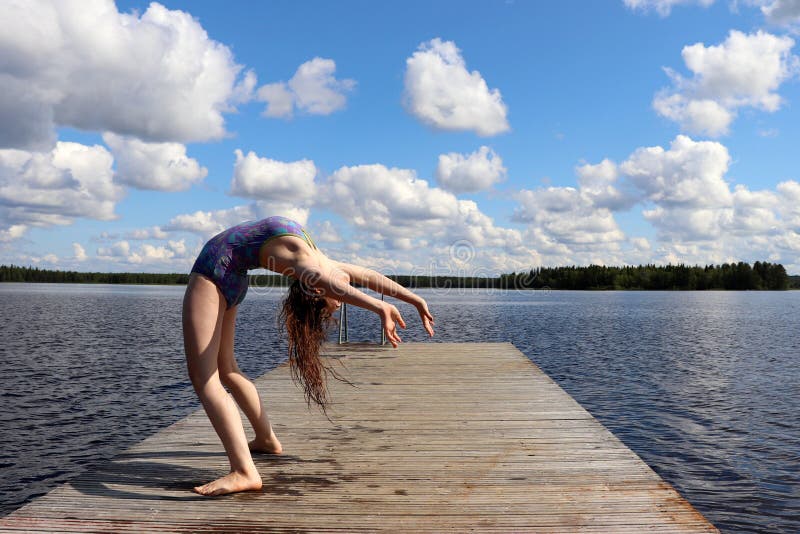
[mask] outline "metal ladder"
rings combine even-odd
[[[338,344],[343,344],[349,342],[348,331],[347,304],[342,301],[340,309],[339,329],[338,338]],[[386,335],[382,327],[381,329],[381,345],[386,345]],[[384,301],[384,295],[381,293],[381,300]]]

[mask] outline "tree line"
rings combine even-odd
[[[756,261],[753,265],[744,262],[702,266],[672,265],[661,266],[651,265],[612,267],[599,265],[556,267],[541,267],[522,272],[505,274],[495,277],[395,275],[388,276],[405,287],[420,288],[562,289],[579,290],[629,289],[638,290],[780,290],[800,287],[800,276],[788,276],[782,264]],[[0,265],[0,282],[98,283],[107,284],[186,284],[190,275],[183,273],[106,273],[51,270],[11,265]],[[250,283],[262,287],[278,287],[288,285],[289,279],[280,275],[254,274]]]
[[[184,285],[188,283],[189,273],[113,273],[68,271],[41,269],[28,266],[0,265],[0,282],[29,282],[118,284],[173,285]],[[256,284],[262,287],[285,286],[289,285],[289,279],[281,275],[252,273],[251,278],[251,284]]]
[[[594,265],[587,266],[541,267],[518,273],[504,274],[496,278],[444,276],[390,276],[405,287],[526,289],[603,290],[781,290],[800,287],[800,276],[788,276],[782,264],[756,261],[753,265],[744,262],[702,266],[672,265],[659,266],[653,264],[621,267]]]
[[[119,273],[85,272],[40,269],[36,267],[9,265],[0,265],[0,282],[36,282],[59,283],[87,283],[110,284],[155,284],[159,285],[176,284],[186,284],[189,278],[188,274],[170,273]]]
[[[756,261],[753,265],[743,262],[701,266],[673,265],[649,265],[614,267],[595,265],[584,267],[545,267],[533,269],[524,273],[514,273],[500,277],[500,287],[506,287],[538,289],[544,288],[580,290],[622,289],[641,290],[785,290],[798,282],[800,277],[789,277],[781,264]]]

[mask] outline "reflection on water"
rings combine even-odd
[[[423,290],[436,317],[436,341],[512,341],[725,532],[800,532],[800,419],[800,343],[797,339],[800,292],[589,292],[443,291]],[[0,335],[0,362],[5,374],[0,415],[0,513],[6,513],[92,464],[107,458],[199,407],[185,374],[180,331],[181,287],[0,284],[2,331]],[[255,377],[282,362],[286,350],[276,330],[276,312],[281,290],[253,290],[241,306],[236,346],[237,356],[243,371]],[[373,314],[350,308],[351,340],[379,340],[379,321]],[[399,305],[410,328],[402,334],[406,342],[425,339],[413,307]]]

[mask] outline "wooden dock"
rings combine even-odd
[[[333,397],[332,424],[315,410],[308,410],[285,365],[256,380],[285,451],[282,456],[259,455],[254,458],[264,480],[263,491],[207,499],[190,493],[190,487],[225,474],[228,465],[220,444],[202,410],[193,414],[122,453],[111,462],[87,472],[0,520],[0,532],[356,532],[388,530],[398,532],[484,531],[489,532],[718,532],[712,525],[659,476],[510,343],[408,343],[396,349],[371,345],[330,345],[327,350],[354,386],[331,381]]]

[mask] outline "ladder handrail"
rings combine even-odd
[[[346,302],[342,302],[340,308],[339,328],[338,339],[338,344],[341,344],[349,342],[348,329],[347,306]],[[386,345],[386,334],[382,327],[381,329],[381,345]],[[381,300],[384,301],[384,295],[381,293]]]

